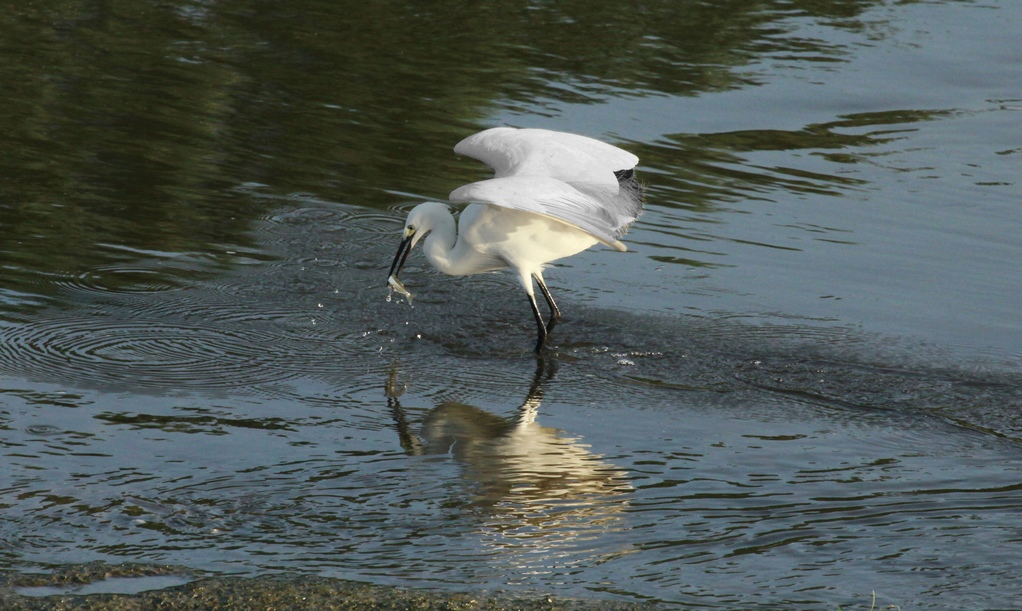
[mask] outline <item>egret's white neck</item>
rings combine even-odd
[[[448,212],[443,215],[435,217],[432,231],[423,241],[423,249],[425,257],[434,268],[448,275],[470,275],[507,267],[506,262],[496,257],[482,253],[465,240],[463,236],[458,236],[455,221]],[[467,211],[460,216],[462,223],[466,222],[466,213],[471,221],[471,213]]]
[[[433,226],[429,234],[423,239],[423,251],[426,258],[433,267],[442,272],[451,275],[459,275],[456,262],[452,256],[455,246],[457,237],[455,220],[450,213],[435,216]]]

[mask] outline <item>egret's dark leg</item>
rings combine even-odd
[[[537,325],[538,331],[538,339],[534,351],[539,354],[543,347],[548,333],[546,325],[545,325],[537,303],[533,294],[531,292],[527,294]]]
[[[534,274],[532,276],[540,288],[551,312],[550,319],[545,329],[548,335],[550,332],[561,317],[561,313],[559,309],[556,305],[543,279],[538,274]]]

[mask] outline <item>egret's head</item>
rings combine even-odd
[[[411,238],[411,245],[413,246],[436,226],[437,221],[446,216],[450,216],[450,210],[447,205],[437,202],[425,202],[412,209],[406,220],[404,231],[404,239]]]
[[[436,202],[425,202],[412,209],[408,216],[404,227],[403,238],[391,267],[388,282],[393,287],[396,282],[399,286],[398,277],[413,247],[435,227],[438,220],[445,216],[450,217],[450,210],[446,205]]]

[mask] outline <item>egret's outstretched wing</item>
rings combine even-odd
[[[616,191],[619,186],[615,171],[633,169],[639,161],[635,155],[604,142],[579,135],[540,129],[520,129],[508,127],[498,127],[479,132],[459,142],[453,150],[457,153],[477,159],[494,168],[496,178],[519,176],[539,176],[555,178],[566,183],[589,183],[601,185]]]
[[[451,201],[460,203],[479,202],[542,215],[573,226],[591,235],[597,240],[620,251],[628,250],[618,239],[623,232],[626,225],[635,219],[635,203],[624,194],[619,195],[616,180],[613,192],[601,184],[570,185],[558,179],[544,176],[508,176],[481,181],[462,186],[450,194]]]

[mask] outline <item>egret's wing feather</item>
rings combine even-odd
[[[635,168],[639,159],[633,154],[601,141],[578,135],[539,129],[519,129],[507,127],[500,127],[486,130],[468,137],[455,145],[455,152],[480,160],[494,169],[496,178],[519,176],[541,176],[555,178],[567,183],[588,183],[599,184],[617,190],[618,180],[613,172]]]
[[[631,224],[642,214],[644,206],[643,202],[644,196],[642,186],[630,175],[625,178],[621,179],[615,190],[608,189],[602,185],[596,185],[589,183],[571,183],[570,186],[585,194],[598,203],[601,211],[614,231],[614,236],[620,238]]]
[[[451,193],[450,198],[453,202],[481,202],[512,209],[538,214],[576,227],[603,243],[623,252],[627,248],[618,240],[627,225],[634,220],[637,213],[630,212],[635,207],[623,202],[616,189],[612,191],[601,184],[579,184],[575,186],[554,178],[533,176],[527,177],[512,176],[490,179],[462,186]]]

